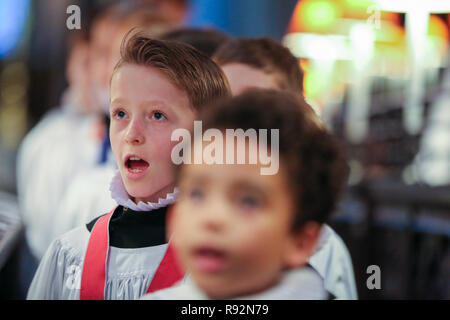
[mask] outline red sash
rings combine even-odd
[[[92,229],[85,257],[81,279],[80,300],[104,300],[108,258],[109,246],[109,223],[115,209],[114,208],[111,212],[99,218]],[[184,275],[177,265],[172,247],[169,242],[167,250],[155,274],[147,291],[148,293],[169,287],[181,279]]]

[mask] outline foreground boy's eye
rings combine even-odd
[[[197,200],[201,200],[204,196],[204,194],[202,190],[198,189],[192,189],[189,193],[189,197],[192,199]]]
[[[238,201],[240,206],[246,209],[252,209],[257,208],[261,206],[261,202],[259,198],[258,197],[250,196],[243,196],[238,199]]]
[[[152,116],[153,121],[154,120],[156,120],[160,121],[165,120],[167,119],[163,113],[159,112],[154,112]]]

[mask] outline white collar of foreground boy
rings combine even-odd
[[[135,211],[151,211],[163,207],[167,206],[175,202],[178,193],[178,189],[174,187],[174,191],[172,193],[168,193],[165,198],[159,198],[157,203],[147,202],[145,203],[141,201],[137,204],[132,200],[130,198],[126,190],[124,185],[119,171],[117,171],[112,180],[110,184],[110,188],[111,196],[119,205],[123,206]]]
[[[279,282],[271,288],[259,293],[234,298],[231,300],[323,300],[328,298],[328,294],[324,287],[323,280],[317,272],[309,266],[305,267],[284,271]],[[141,300],[208,300],[208,298],[196,285],[190,275],[182,281],[169,288],[164,289],[142,296]],[[194,311],[185,310],[191,315]]]

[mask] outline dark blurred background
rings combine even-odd
[[[182,24],[186,26],[214,27],[236,37],[251,37],[268,36],[284,42],[298,58],[304,70],[305,97],[347,148],[351,173],[348,190],[330,225],[344,238],[352,256],[359,296],[363,299],[450,299],[450,60],[450,1],[426,1],[420,4],[422,15],[407,1],[392,2],[368,0],[245,0],[150,0],[146,1],[70,0],[1,0],[0,8],[0,299],[23,299],[32,276],[19,211],[16,204],[16,154],[22,139],[46,112],[60,104],[62,94],[67,85],[65,70],[68,40],[72,31],[66,27],[67,7],[74,4],[81,8],[81,28],[89,28],[92,18],[105,6],[116,3],[154,2],[155,6],[181,6]],[[381,290],[369,290],[366,285],[367,267],[374,264],[381,268],[382,282]]]

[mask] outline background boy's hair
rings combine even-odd
[[[193,108],[199,110],[204,106],[209,104],[219,98],[229,96],[230,92],[228,82],[220,67],[213,62],[210,58],[188,45],[179,42],[153,39],[146,37],[144,33],[140,32],[133,34],[133,29],[124,38],[121,48],[121,58],[114,69],[113,75],[119,68],[125,64],[132,64],[152,67],[164,72],[172,83],[181,89],[185,91]]]
[[[168,32],[160,36],[159,39],[165,40],[169,40],[182,42],[190,45],[202,52],[208,56],[211,57],[218,48],[220,46],[231,39],[231,37],[219,31],[214,29],[192,28],[179,28]]]
[[[240,128],[244,130],[251,129],[279,129],[279,146],[280,164],[284,166],[288,183],[296,209],[293,226],[293,230],[299,230],[307,221],[325,222],[334,210],[347,178],[348,168],[343,152],[333,137],[324,129],[317,125],[313,118],[314,112],[308,104],[297,94],[273,90],[252,89],[231,99],[225,99],[200,113],[203,131],[210,128],[225,129],[235,129]],[[269,143],[271,135],[268,133]]]
[[[127,10],[124,9],[121,15],[121,20],[120,22],[121,28],[127,28],[127,31],[133,29],[144,31],[147,36],[156,37],[166,32],[175,26],[167,18],[155,11],[152,6],[138,6],[136,7],[132,7]]]
[[[299,93],[303,95],[303,74],[298,59],[292,55],[289,49],[276,40],[264,37],[265,38],[249,39],[243,38],[230,40],[218,48],[213,58],[220,66],[230,63],[240,63],[245,64],[276,76],[280,89]]]

